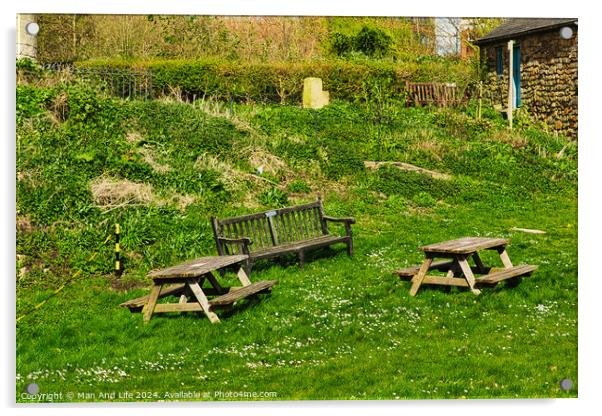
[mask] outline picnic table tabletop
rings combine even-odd
[[[459,254],[468,254],[476,252],[476,251],[490,249],[507,245],[509,240],[501,238],[477,237],[465,237],[456,239],[432,244],[420,247],[421,251],[429,252]]]
[[[202,275],[232,265],[245,261],[249,257],[246,255],[232,255],[228,256],[211,256],[198,258],[175,266],[159,270],[152,271],[146,276],[153,279],[159,278],[164,279],[188,277],[193,277]]]

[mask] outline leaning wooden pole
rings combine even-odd
[[[510,130],[513,128],[513,113],[514,101],[513,82],[514,84],[513,75],[513,49],[514,41],[510,40],[508,43],[509,58],[508,62],[508,81],[509,79],[508,88],[508,92],[507,113]]]

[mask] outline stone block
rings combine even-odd
[[[306,108],[319,109],[329,104],[329,91],[322,91],[322,81],[320,78],[310,77],[304,79],[303,98],[303,107]]]

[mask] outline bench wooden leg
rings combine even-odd
[[[418,272],[412,279],[412,286],[409,293],[411,296],[415,296],[425,277],[431,265],[433,258],[431,257],[427,257],[422,264]]]
[[[497,249],[503,264],[505,268],[512,268],[513,266],[505,247],[501,247]]]
[[[471,268],[467,261],[467,257],[463,257],[457,259],[459,265],[469,286],[472,293],[478,296],[481,292],[480,290],[475,288],[475,278]]]
[[[207,317],[212,323],[216,323],[220,322],[220,321],[216,314],[210,310],[210,306],[208,300],[198,283],[195,279],[189,279],[187,282],[188,287],[189,287],[200,306]]]
[[[243,287],[251,285],[251,282],[246,272],[244,267],[241,267],[237,273],[237,275]]]
[[[222,294],[227,292],[219,283],[215,277],[214,272],[210,272],[206,274],[206,278],[217,292],[217,293]]]
[[[253,261],[249,258],[247,258],[243,265],[244,271],[246,272],[247,276],[250,276],[253,265]]]
[[[476,252],[472,254],[472,257],[475,263],[478,273],[482,274],[486,274],[488,271],[488,270],[484,265],[478,253],[477,254]]]
[[[180,295],[179,302],[177,303],[182,304],[189,302],[188,301],[188,295],[187,297],[186,293],[182,293],[182,295]]]
[[[303,250],[300,250],[298,253],[299,264],[301,269],[305,268],[304,267],[305,259],[305,254]]]
[[[347,242],[347,253],[349,257],[352,257],[353,255],[353,241],[350,237],[349,240]]]
[[[151,318],[153,313],[162,288],[162,284],[154,284],[152,288],[150,293],[149,298],[146,304],[143,308],[143,318],[144,322],[148,322]]]

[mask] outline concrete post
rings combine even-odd
[[[35,60],[37,59],[37,37],[27,32],[26,27],[28,23],[36,23],[36,16],[33,14],[17,14],[17,27],[16,25],[17,33],[16,58],[29,58]]]
[[[514,100],[513,83],[514,85],[513,78],[513,50],[514,40],[510,40],[508,43],[509,58],[508,71],[509,86],[508,87],[508,102],[507,113],[509,124],[509,128],[512,129],[513,127],[513,116]]]

